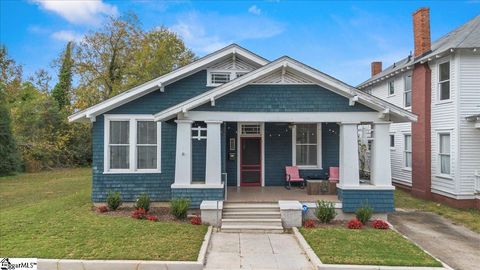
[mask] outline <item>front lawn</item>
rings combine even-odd
[[[480,234],[480,209],[459,209],[448,206],[444,204],[415,198],[408,193],[404,191],[400,190],[395,190],[395,207],[398,208],[408,209],[431,212],[435,213],[453,221],[454,223],[463,225],[468,228]]]
[[[129,217],[102,215],[98,214],[91,210],[92,204],[90,200],[91,184],[91,168],[75,169],[0,177],[0,255],[8,257],[67,258],[84,259],[133,259],[156,260],[196,260],[207,228],[206,226],[195,226],[187,223],[169,222],[154,222],[143,220],[135,220]]]
[[[393,230],[383,230],[367,229],[355,230],[339,227],[323,227],[325,228],[306,229],[301,227],[300,231],[308,243],[312,248],[323,263],[328,264],[347,264],[370,265],[405,266],[441,266],[441,264],[412,243],[407,240]]]

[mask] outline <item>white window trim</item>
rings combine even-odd
[[[137,169],[137,121],[154,121],[154,116],[146,114],[121,114],[111,115],[105,114],[104,119],[104,174],[138,173],[161,173],[161,122],[157,122],[157,169]],[[110,169],[110,153],[109,149],[110,127],[110,121],[129,121],[129,169]]]
[[[230,81],[236,79],[237,77],[237,73],[245,73],[243,74],[250,72],[249,70],[228,69],[227,69],[207,69],[207,86],[213,87],[216,86],[223,85],[219,83],[212,83],[211,78],[211,74],[214,73],[229,73],[230,75]]]
[[[406,110],[407,109],[411,108],[413,100],[412,92],[413,84],[413,74],[411,73],[407,73],[409,74],[405,74],[403,78],[403,84],[404,88],[403,95],[403,106]],[[407,92],[410,92],[411,93],[410,106],[406,106],[406,95],[407,91],[406,87],[406,79],[409,75],[411,79],[411,82],[410,91]]]
[[[406,167],[406,153],[407,155],[406,146],[406,139],[405,141],[406,136],[410,136],[411,144],[411,148],[410,152],[412,156],[412,157],[411,161],[413,166],[413,138],[411,134],[412,133],[404,133],[403,136],[403,156],[402,163],[403,161],[402,168],[404,170],[411,171],[412,169],[412,167]]]
[[[299,169],[306,170],[322,170],[322,123],[316,123],[317,125],[317,165],[298,165]],[[292,128],[292,165],[297,167],[296,162],[296,125],[299,124],[313,124],[311,123],[295,123]]]
[[[451,131],[447,131],[443,130],[441,131],[437,131],[437,136],[436,134],[437,140],[437,174],[436,176],[441,178],[452,179],[452,151],[451,153],[452,147],[452,138]],[[449,153],[450,159],[450,174],[442,173],[441,170],[441,155],[447,155],[445,154],[441,154],[440,149],[441,151],[441,145],[440,136],[443,135],[448,135],[450,138],[450,155]]]
[[[437,91],[436,89],[437,95],[436,100],[437,104],[448,103],[452,101],[451,97],[452,95],[451,75],[451,62],[449,58],[447,58],[437,62],[437,67],[436,65],[437,73]],[[441,88],[440,86],[442,82],[446,82],[448,80],[440,81],[440,65],[445,63],[449,62],[449,77],[448,81],[449,85],[449,98],[447,99],[441,100],[440,98],[441,92]]]
[[[388,97],[392,97],[395,96],[395,80],[393,79],[387,82],[387,95]],[[390,83],[393,83],[393,91],[394,89],[393,93],[390,93]]]

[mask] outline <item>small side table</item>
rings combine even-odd
[[[310,180],[306,180],[307,184],[307,194],[310,195],[320,195],[322,192],[322,183],[327,180],[313,179],[308,179]]]

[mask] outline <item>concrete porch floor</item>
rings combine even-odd
[[[306,189],[301,189],[297,187],[293,187],[289,190],[283,187],[279,186],[272,186],[268,187],[228,187],[227,194],[226,202],[275,202],[281,200],[294,200],[302,202],[316,202],[319,200],[324,200],[334,202],[340,202],[336,195],[308,195]]]

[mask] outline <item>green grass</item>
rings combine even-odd
[[[400,190],[395,190],[395,207],[398,208],[410,209],[422,211],[432,212],[442,216],[449,219],[454,223],[463,225],[468,228],[480,234],[480,209],[459,209],[451,207],[441,203],[419,199],[413,197],[408,193],[404,191]]]
[[[327,227],[329,228],[300,229],[301,233],[323,263],[328,264],[348,264],[371,265],[404,266],[441,266],[441,264],[412,243],[407,240],[393,230],[377,230],[373,229],[351,230],[346,228],[334,227]]]
[[[91,186],[91,168],[73,169],[12,176],[0,178],[0,255],[10,257],[66,258],[85,259],[134,259],[157,260],[196,260],[207,228],[206,226],[196,226],[185,223],[167,222],[156,222],[137,220],[127,217],[121,217],[102,215],[93,212],[90,198]]]

